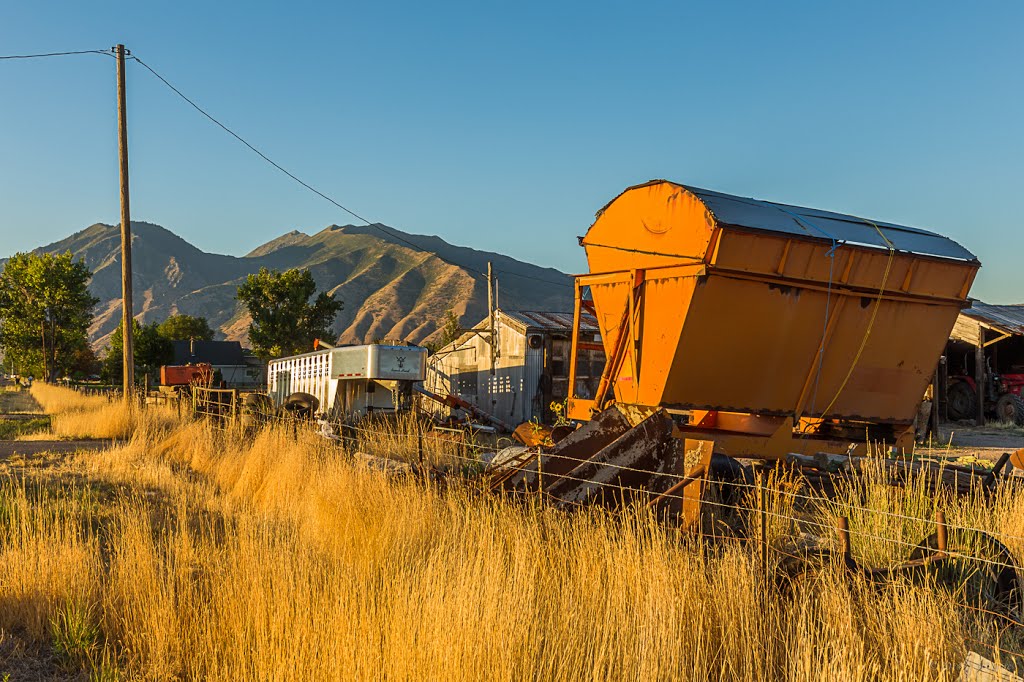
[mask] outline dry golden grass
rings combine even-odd
[[[0,669],[42,659],[55,668],[103,679],[318,680],[322,679],[539,680],[955,680],[971,637],[992,641],[992,626],[976,614],[956,608],[953,595],[901,582],[875,588],[828,571],[808,588],[788,597],[766,581],[755,550],[736,542],[715,548],[667,529],[640,509],[614,516],[594,509],[570,515],[475,492],[471,486],[454,485],[443,491],[410,478],[389,478],[348,462],[337,449],[315,436],[286,429],[270,429],[255,436],[217,431],[202,422],[175,424],[150,409],[134,416],[132,439],[119,447],[14,471],[0,483]],[[978,512],[954,511],[958,518],[1013,532],[1024,517],[1024,496],[1005,495]],[[775,491],[769,509],[792,512],[791,499]]]
[[[130,437],[135,430],[141,418],[141,408],[135,403],[126,404],[118,400],[110,400],[101,396],[88,396],[64,387],[35,382],[30,389],[33,397],[51,417],[49,433],[52,437],[74,439],[124,439]],[[158,415],[165,421],[173,419],[171,408],[165,406],[154,409],[151,419]],[[45,434],[35,434],[34,439],[42,439]]]

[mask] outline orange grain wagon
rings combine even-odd
[[[775,459],[787,453],[845,452],[873,440],[902,448],[911,445],[915,412],[980,264],[973,254],[948,238],[927,231],[840,214],[732,196],[657,179],[628,189],[603,208],[581,242],[586,251],[590,273],[576,277],[576,311],[590,309],[598,320],[608,362],[596,392],[590,394],[575,381],[575,363],[571,366],[569,416],[585,421],[613,404],[632,410],[637,421],[658,408],[674,415],[676,436],[714,442],[714,451],[733,456]]]

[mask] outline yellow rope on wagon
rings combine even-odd
[[[845,388],[855,368],[861,357],[871,333],[882,299],[893,262],[896,249],[890,240],[886,237],[877,224],[865,218],[865,221],[874,227],[888,248],[889,256],[881,284],[869,322],[862,340],[846,375],[832,400],[819,416],[823,419],[834,405]]]

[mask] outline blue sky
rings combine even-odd
[[[199,103],[296,174],[371,220],[571,271],[586,270],[577,240],[602,204],[629,185],[660,177],[730,193],[834,210],[937,230],[976,252],[984,265],[973,294],[993,303],[1024,302],[1022,209],[1024,92],[1022,85],[1024,3],[879,2],[535,3],[193,3],[17,3],[0,3],[0,54],[103,48],[121,42]],[[118,221],[114,63],[106,56],[0,61],[0,245],[4,254],[54,241],[95,222]],[[315,231],[351,218],[284,177],[187,106],[134,63],[128,69],[133,219],[160,223],[207,251],[240,254],[288,230]]]

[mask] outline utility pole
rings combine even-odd
[[[132,285],[131,242],[128,159],[125,81],[125,56],[130,53],[121,43],[113,47],[116,58],[117,69],[118,119],[120,179],[121,237],[122,291],[123,369],[123,390],[125,400],[130,399],[134,383],[134,371]]]
[[[488,260],[487,267],[487,301],[489,316],[489,341],[491,353],[490,364],[490,374],[493,378],[495,374],[496,343],[497,343],[495,332],[495,316],[493,290],[493,283],[492,264]]]
[[[490,372],[489,388],[488,392],[491,398],[491,414],[495,413],[495,408],[497,401],[495,397],[498,389],[495,377],[495,371],[496,357],[498,356],[497,339],[495,324],[495,311],[493,290],[494,284],[494,279],[492,269],[492,263],[488,260],[487,267],[487,277],[488,291],[487,289],[489,315]]]

